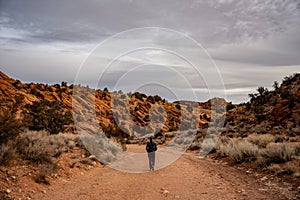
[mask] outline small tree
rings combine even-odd
[[[66,87],[67,87],[67,82],[63,81],[61,82],[61,86]]]
[[[279,89],[279,83],[276,81],[274,81],[273,87],[276,93]]]

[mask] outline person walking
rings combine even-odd
[[[146,146],[146,150],[148,154],[149,165],[150,171],[154,171],[155,161],[155,151],[157,150],[157,146],[156,145],[153,141],[153,139],[154,138],[150,137],[150,140],[151,141],[147,142]]]

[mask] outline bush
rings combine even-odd
[[[296,166],[293,164],[287,164],[283,167],[283,171],[280,173],[288,174],[289,175],[293,174],[297,172],[297,166]]]
[[[70,124],[73,123],[73,119],[72,115],[70,111],[65,111],[66,109],[64,105],[57,101],[53,101],[51,102],[47,100],[43,100],[41,101],[33,102],[33,104],[31,105],[26,105],[26,106],[29,111],[25,112],[24,113],[26,117],[28,117],[30,124],[29,129],[32,130],[45,130],[49,132],[51,133],[49,134],[59,134],[57,133],[62,132],[65,130],[65,126]]]
[[[231,140],[227,145],[227,147],[221,147],[223,152],[223,153],[227,153],[234,161],[238,163],[242,162],[246,162],[254,160],[256,160],[259,154],[259,150],[257,146],[245,140]]]
[[[107,138],[102,136],[103,135],[86,135],[88,136],[83,136],[81,137],[81,141],[88,151],[89,152],[96,156],[97,160],[98,159],[101,164],[106,164],[114,160],[116,155],[121,149],[121,147],[117,147],[117,141],[113,142],[111,140],[107,140]]]
[[[35,163],[52,163],[52,157],[58,157],[61,153],[66,152],[70,150],[70,141],[76,141],[76,136],[68,134],[64,134],[52,135],[45,131],[27,131],[19,136],[17,143],[17,149],[21,157],[26,160],[29,160]]]
[[[10,110],[7,111],[2,109],[1,111],[0,109],[0,136],[1,140],[0,141],[0,145],[5,143],[12,139],[13,139],[18,136],[18,134],[24,130],[24,128],[25,128],[23,123],[22,120],[16,118],[16,115],[14,111]]]
[[[269,166],[268,169],[270,171],[273,173],[278,173],[281,169],[280,165],[276,164],[273,164]]]
[[[136,96],[134,97],[142,101],[145,100],[143,99],[148,97],[145,95],[145,94],[137,92],[133,93],[133,96]]]
[[[227,102],[226,109],[227,112],[235,108],[235,105],[232,104],[232,102],[229,102],[228,104]]]
[[[8,142],[0,145],[0,165],[9,165],[10,161],[14,160],[17,156],[15,146],[15,144],[11,141]]]
[[[256,145],[261,148],[265,148],[269,143],[274,142],[275,142],[275,137],[273,135],[267,134],[260,135],[256,134],[253,134],[249,135],[246,139],[247,141],[252,143]]]
[[[292,158],[295,154],[295,148],[292,147],[287,145],[288,144],[277,144],[277,145],[269,147],[260,151],[260,155],[261,159],[260,163],[263,167],[262,163],[265,163],[266,166],[270,165],[272,163],[283,163],[291,160]]]
[[[54,163],[43,163],[40,167],[40,171],[35,177],[35,181],[36,183],[40,183],[48,185],[50,184],[50,182],[47,177],[52,174],[58,170],[58,165]]]

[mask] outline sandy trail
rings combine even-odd
[[[174,163],[162,169],[153,172],[139,173],[128,173],[116,170],[109,167],[103,167],[95,168],[82,175],[75,177],[69,181],[59,181],[50,186],[46,194],[42,193],[37,194],[31,199],[59,200],[74,199],[78,200],[95,199],[131,199],[141,200],[146,199],[231,199],[277,199],[277,198],[263,191],[257,181],[252,177],[232,167],[212,162],[205,159],[200,159],[192,153],[185,153]],[[144,147],[136,145],[129,147],[129,151],[142,152]]]

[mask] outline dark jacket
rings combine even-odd
[[[157,147],[155,143],[153,142],[147,142],[146,149],[148,153],[151,152],[155,152],[157,149]]]

